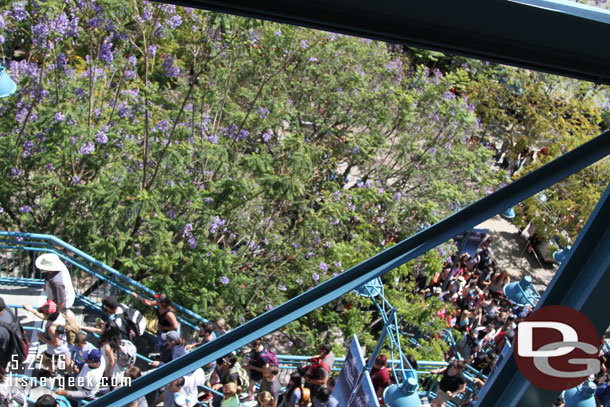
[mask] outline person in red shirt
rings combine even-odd
[[[379,354],[375,360],[373,367],[370,372],[372,383],[378,397],[378,398],[382,398],[383,392],[386,387],[390,385],[390,378],[389,371],[387,367],[387,355],[383,354]]]

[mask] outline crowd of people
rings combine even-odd
[[[94,326],[80,325],[70,310],[76,297],[69,271],[58,256],[52,253],[45,253],[35,260],[36,267],[44,273],[44,302],[36,308],[30,304],[24,304],[23,308],[42,320],[44,326],[37,336],[42,349],[41,368],[48,377],[63,375],[74,379],[70,384],[40,398],[35,407],[68,404],[77,405],[78,400],[92,400],[145,374],[136,364],[136,347],[133,341],[138,334],[133,312],[113,296],[103,297],[102,302],[103,318],[98,318]],[[531,306],[512,304],[504,295],[503,289],[510,281],[508,273],[497,266],[493,258],[491,239],[486,239],[472,258],[468,253],[448,258],[442,269],[429,281],[419,277],[416,281],[419,292],[426,297],[437,296],[446,306],[436,315],[446,321],[448,327],[460,332],[461,336],[447,357],[449,364],[430,373],[440,375],[436,396],[431,402],[432,407],[443,407],[445,403],[466,390],[467,381],[464,373],[468,365],[486,376],[490,373],[505,344],[514,340],[517,326],[531,311]],[[167,406],[190,406],[205,404],[215,407],[236,407],[241,405],[269,407],[334,407],[339,404],[332,396],[335,378],[331,376],[334,358],[331,346],[325,342],[319,348],[319,354],[291,375],[285,388],[279,381],[279,370],[276,355],[259,339],[250,343],[250,349],[230,353],[170,383],[148,398],[142,396],[128,407]],[[187,344],[182,337],[176,309],[166,294],[155,295],[151,301],[132,292],[133,297],[145,305],[156,309],[158,332],[155,345],[159,359],[148,363],[148,368],[157,368],[222,335],[230,329],[222,319],[213,324],[203,323],[196,342]],[[15,322],[15,316],[0,297],[0,352],[0,373],[5,376],[9,364],[13,365],[15,352],[11,329]],[[377,395],[383,402],[383,390],[392,383],[386,354],[376,356],[370,375]],[[610,364],[610,352],[599,358],[605,368],[596,382],[599,386],[597,398],[610,402],[610,389],[605,378]],[[475,392],[464,400],[462,406],[474,405]],[[469,376],[475,387],[484,384],[477,377]],[[417,362],[411,358],[410,364],[417,369]]]
[[[56,254],[46,253],[36,258],[35,265],[43,273],[45,299],[41,305],[23,304],[24,309],[43,321],[42,330],[36,334],[42,352],[40,367],[36,372],[36,378],[61,378],[62,388],[55,388],[52,394],[45,394],[37,400],[36,407],[78,405],[79,400],[91,401],[146,374],[146,370],[159,367],[224,334],[230,329],[224,320],[201,324],[197,341],[187,344],[182,337],[176,309],[166,294],[158,294],[151,300],[132,293],[133,297],[148,307],[155,307],[157,315],[156,359],[148,363],[145,371],[136,366],[137,349],[134,340],[141,334],[137,319],[137,313],[113,296],[107,296],[102,299],[103,318],[97,318],[93,326],[79,324],[71,310],[76,297],[69,270]],[[142,397],[130,403],[129,407],[163,406],[168,407],[190,407],[202,404],[218,407],[235,407],[244,403],[267,407],[286,406],[336,407],[338,402],[331,396],[333,381],[328,379],[335,359],[329,344],[322,344],[318,355],[291,377],[287,387],[280,385],[277,356],[266,347],[261,339],[250,343],[251,348],[231,353],[194,371],[188,375],[175,380],[148,397]],[[9,369],[16,368],[13,336],[18,335],[15,315],[0,297],[0,351],[0,377],[4,380]]]
[[[447,355],[448,367],[430,372],[440,376],[436,398],[430,401],[433,407],[444,406],[447,401],[466,391],[467,380],[464,373],[468,365],[486,376],[490,373],[505,344],[513,341],[518,323],[527,317],[532,307],[528,305],[515,305],[506,298],[502,289],[511,282],[508,272],[499,268],[493,258],[492,240],[488,238],[481,243],[477,252],[472,256],[466,253],[449,257],[439,272],[430,280],[422,274],[416,276],[417,291],[426,298],[434,296],[438,297],[445,305],[436,315],[446,321],[447,327],[458,331],[461,337]],[[373,383],[379,396],[390,383],[389,375],[376,372]],[[379,358],[375,366],[380,366],[382,371],[387,368],[385,358]],[[476,393],[464,400],[464,406],[469,405]],[[484,383],[475,376],[474,386],[479,387]],[[473,376],[469,375],[471,382]]]

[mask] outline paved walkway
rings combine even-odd
[[[535,257],[531,254],[523,250],[526,244],[526,239],[518,233],[518,228],[508,220],[498,215],[476,226],[482,228],[489,229],[492,240],[493,255],[496,262],[501,268],[508,271],[512,281],[518,281],[526,275],[530,275],[537,290],[541,293],[545,290],[557,270],[557,266],[553,267],[541,267]]]

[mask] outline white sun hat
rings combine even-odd
[[[46,253],[41,255],[36,258],[35,264],[37,268],[43,271],[51,271],[49,272],[58,271],[62,271],[66,270],[67,272],[67,267],[65,265],[55,253]]]

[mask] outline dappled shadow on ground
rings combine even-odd
[[[526,246],[527,242],[525,237],[521,236],[517,227],[508,220],[500,216],[496,216],[477,226],[489,229],[489,235],[492,239],[492,245],[494,253],[494,258],[497,264],[503,269],[508,271],[512,281],[518,281],[526,275],[531,276],[536,287],[540,292],[544,291],[554,275],[556,268],[551,264],[546,263],[541,259],[540,263],[533,254],[528,252]]]

